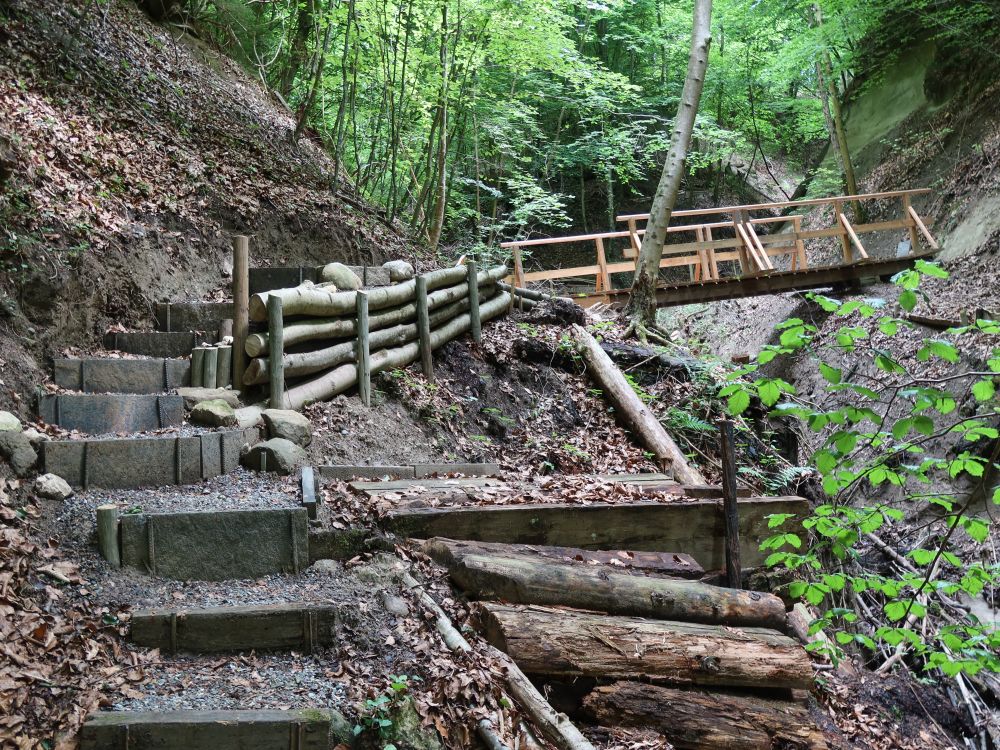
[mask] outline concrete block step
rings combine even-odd
[[[329,750],[331,721],[329,714],[321,709],[295,709],[289,710],[173,711],[157,712],[93,712],[86,720],[80,733],[80,750],[107,750],[114,748],[133,750],[255,750]]]
[[[160,436],[126,439],[102,439],[51,441],[42,444],[44,471],[57,474],[75,487],[131,488],[188,484],[230,472],[238,466],[242,447],[245,443],[255,444],[259,439],[259,432],[255,427],[182,436]]]
[[[290,267],[262,267],[249,269],[249,288],[250,294],[265,292],[273,289],[290,288],[298,285],[305,281],[318,282],[321,266],[294,266]],[[380,266],[348,266],[362,281],[365,287],[385,286],[390,284],[388,272]]]
[[[296,574],[309,565],[308,519],[306,509],[300,507],[266,509],[140,514],[127,514],[120,517],[119,526],[122,565],[145,571],[153,575],[180,580],[220,580],[254,578],[274,574]]]
[[[218,330],[203,333],[154,331],[150,332],[116,332],[105,334],[104,347],[135,355],[166,358],[188,357],[195,346],[202,343],[215,344],[218,338]]]
[[[126,393],[149,394],[166,392],[176,388],[190,385],[190,361],[186,359],[161,358],[151,359],[69,358],[56,358],[54,362],[53,378],[57,386],[70,390],[92,393]]]
[[[163,332],[188,332],[192,331],[217,332],[222,321],[233,317],[233,305],[232,301],[222,302],[206,302],[192,301],[190,302],[179,302],[157,303],[154,311],[157,330]]]
[[[252,606],[236,606],[190,609],[137,610],[132,613],[130,623],[130,638],[135,644],[174,653],[179,651],[202,653],[253,650],[292,650],[309,652],[336,644],[339,627],[339,610],[335,605],[300,602]]]
[[[90,434],[99,434],[123,432],[140,432],[182,425],[184,417],[184,400],[180,395],[106,394],[49,394],[39,397],[39,416],[46,423]]]

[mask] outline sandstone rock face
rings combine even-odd
[[[310,421],[302,414],[293,410],[267,409],[263,411],[263,418],[267,428],[269,438],[283,438],[303,447],[309,445],[312,439]]]

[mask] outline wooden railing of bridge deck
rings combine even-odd
[[[692,233],[695,240],[664,245],[660,268],[688,266],[691,280],[702,281],[722,278],[718,264],[729,261],[739,265],[737,276],[765,274],[775,270],[771,258],[789,255],[791,271],[808,269],[805,241],[822,238],[840,237],[844,265],[867,260],[868,254],[860,238],[865,233],[908,229],[911,253],[916,252],[922,237],[929,249],[936,250],[938,246],[925,221],[912,206],[912,197],[929,193],[930,189],[912,189],[859,195],[674,211],[671,219],[732,215],[731,219],[689,224],[673,224],[667,230],[669,234]],[[626,230],[561,237],[533,239],[501,243],[501,247],[511,249],[513,265],[513,283],[519,287],[531,282],[595,276],[595,293],[611,290],[610,274],[634,271],[645,228],[638,225],[648,220],[649,213],[616,216],[617,221],[626,223]],[[521,248],[593,241],[596,262],[591,265],[524,272]],[[844,211],[844,204],[887,199],[900,200],[900,219],[853,225]],[[828,207],[833,209],[835,224],[828,228],[803,231],[801,214],[750,218],[750,212],[805,208]],[[628,239],[623,262],[608,262],[606,240]],[[791,231],[760,235],[754,228],[763,224],[791,224]],[[731,230],[734,236],[716,239],[712,230]]]

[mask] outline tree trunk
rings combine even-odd
[[[785,610],[780,598],[770,594],[732,590],[692,581],[609,572],[603,567],[554,562],[529,555],[496,555],[469,553],[438,544],[428,550],[438,562],[448,567],[450,575],[457,585],[473,598],[498,598],[521,604],[560,605],[624,615],[684,621],[783,629],[785,625]]]
[[[488,555],[533,555],[568,564],[585,564],[612,570],[634,570],[680,578],[697,579],[704,575],[704,569],[691,556],[681,553],[616,550],[612,551],[588,550],[572,547],[453,540],[436,537],[425,542],[424,550],[433,557],[436,550],[448,550],[447,554],[452,557],[457,553],[466,552]]]
[[[575,325],[572,330],[577,346],[587,365],[589,373],[615,408],[617,416],[654,455],[661,465],[672,470],[678,482],[691,485],[706,485],[709,481],[697,470],[689,465],[686,458],[649,409],[640,399],[619,369],[592,336],[582,327]]]
[[[515,606],[483,602],[474,609],[487,640],[510,655],[525,673],[562,678],[591,677],[663,682],[676,685],[700,685],[767,688],[809,689],[813,680],[812,662],[804,648],[795,640],[772,630],[649,620],[631,617],[614,617],[570,610]]]
[[[277,88],[282,97],[287,100],[290,94],[297,74],[306,58],[307,44],[314,25],[314,13],[313,0],[309,0],[299,6],[296,22],[295,31],[286,63],[282,70]]]
[[[662,734],[677,750],[772,750],[777,747],[786,750],[827,750],[828,746],[823,734],[813,723],[806,708],[799,704],[762,698],[673,689],[631,682],[622,682],[594,689],[584,700],[584,710],[602,725],[651,729]]]
[[[437,168],[437,196],[429,232],[429,244],[432,251],[437,249],[443,227],[447,198],[447,176],[446,161],[448,146],[448,104],[449,74],[447,35],[447,1],[441,4],[441,39],[440,48],[441,82],[439,108],[439,122]]]
[[[655,192],[640,250],[627,313],[638,326],[649,326],[655,324],[656,307],[655,290],[659,274],[659,266],[673,209],[683,176],[685,159],[696,119],[708,64],[710,42],[712,0],[695,0],[691,47],[688,68],[679,108],[675,120],[669,149],[660,180]]]

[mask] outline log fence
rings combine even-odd
[[[380,371],[403,367],[419,359],[425,376],[433,380],[432,351],[468,331],[478,343],[481,339],[482,323],[505,313],[511,308],[512,293],[500,287],[500,280],[509,274],[506,265],[479,270],[474,260],[465,265],[436,270],[395,285],[355,291],[337,291],[312,283],[250,295],[247,306],[249,320],[267,327],[245,335],[244,351],[249,358],[241,384],[245,387],[267,384],[271,408],[299,409],[310,403],[332,397],[356,385],[363,404],[371,405],[371,377]]]
[[[705,220],[690,224],[672,224],[667,235],[681,236],[681,241],[664,245],[660,268],[688,268],[690,281],[701,282],[724,278],[766,275],[776,270],[773,259],[787,256],[789,271],[809,270],[806,241],[840,237],[844,265],[870,260],[861,238],[866,233],[907,230],[911,254],[916,254],[922,240],[928,249],[937,251],[938,245],[928,228],[928,221],[921,217],[912,204],[913,197],[930,193],[930,189],[914,189],[859,195],[674,211],[671,220],[699,217]],[[648,221],[649,214],[629,214],[615,217],[627,226],[624,230],[560,237],[519,240],[501,243],[501,247],[510,250],[513,269],[512,285],[524,288],[529,283],[595,277],[593,293],[611,292],[611,274],[634,273],[645,229],[641,224]],[[522,249],[593,242],[595,263],[587,265],[524,271]],[[845,202],[891,200],[900,202],[900,218],[878,222],[853,224],[845,213]],[[813,208],[833,209],[834,225],[821,229],[803,230],[801,214],[750,217],[752,213],[795,210]],[[608,261],[609,242],[625,240],[621,261]],[[775,224],[790,226],[790,230],[761,234],[758,229]],[[692,242],[685,235],[694,235]]]

